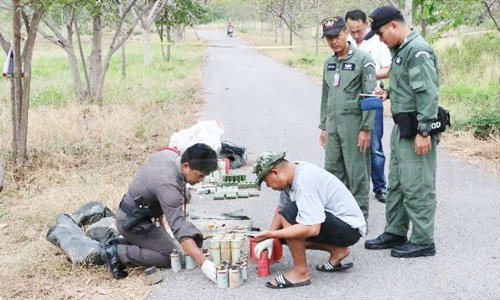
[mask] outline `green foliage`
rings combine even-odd
[[[440,62],[441,90],[440,100],[441,104],[451,111],[452,119],[452,125],[455,130],[471,130],[479,138],[485,138],[493,134],[499,135],[500,109],[499,101],[500,95],[499,74],[500,70],[498,69],[500,53],[499,44],[500,38],[492,33],[477,37],[468,37],[461,39],[457,39],[450,45],[443,47],[435,47]]]
[[[36,94],[31,96],[30,101],[30,105],[33,107],[48,105],[53,106],[57,106],[66,105],[68,100],[65,96],[64,92],[57,87],[49,87]]]

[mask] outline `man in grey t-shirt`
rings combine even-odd
[[[258,185],[265,181],[268,187],[280,191],[280,202],[275,212],[270,229],[256,236],[252,241],[260,242],[255,247],[256,256],[260,257],[261,251],[267,250],[269,255],[272,255],[272,249],[273,239],[281,239],[287,244],[291,252],[294,266],[292,270],[278,276],[272,281],[265,285],[271,288],[283,288],[310,285],[310,278],[307,269],[305,249],[314,249],[328,251],[330,255],[329,259],[324,265],[318,265],[316,269],[323,272],[332,272],[341,271],[351,268],[353,264],[341,264],[351,251],[349,247],[356,243],[366,232],[366,223],[362,212],[353,196],[342,182],[332,174],[321,168],[306,162],[291,163],[285,160],[285,153],[264,152],[258,158],[254,167]]]

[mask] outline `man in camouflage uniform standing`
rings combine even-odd
[[[360,93],[371,93],[376,86],[375,65],[369,54],[350,45],[347,40],[348,34],[346,25],[342,17],[332,17],[323,20],[323,35],[334,54],[326,60],[323,72],[323,83],[320,122],[321,133],[320,138],[321,145],[325,147],[325,169],[341,180],[348,188],[353,195],[361,209],[365,218],[368,219],[368,203],[370,184],[370,140],[371,130],[374,124],[375,111],[360,111]]]
[[[430,135],[432,124],[437,117],[439,84],[437,59],[432,49],[418,33],[407,26],[400,12],[394,7],[387,6],[376,9],[371,16],[372,22],[370,35],[377,33],[382,41],[390,48],[393,56],[390,73],[390,88],[387,92],[377,89],[376,93],[391,100],[391,110],[395,123],[391,137],[391,155],[386,210],[386,222],[385,232],[375,239],[366,241],[365,249],[383,249],[392,248],[391,255],[395,257],[435,256],[434,233],[434,221],[436,205],[435,180],[436,174],[436,150],[440,134]],[[407,238],[410,220],[412,224],[412,232],[409,242]],[[416,132],[408,133],[408,128],[416,128]]]

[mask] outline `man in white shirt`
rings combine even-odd
[[[353,263],[341,264],[351,251],[349,247],[355,244],[366,232],[366,222],[359,206],[353,196],[342,182],[336,177],[327,171],[313,164],[301,161],[292,164],[285,159],[285,153],[264,152],[257,159],[254,168],[259,186],[264,180],[268,187],[281,192],[278,204],[269,230],[254,237],[252,241],[260,242],[253,248],[257,257],[266,249],[271,257],[272,251],[273,239],[279,239],[289,247],[293,260],[293,269],[276,277],[273,281],[267,283],[266,286],[272,288],[285,288],[309,285],[310,281],[305,253],[305,249],[313,249],[326,251],[330,253],[330,257],[326,263],[316,267],[317,271],[328,272],[335,272],[347,270],[352,267]]]
[[[365,36],[369,30],[369,26],[366,15],[362,10],[352,10],[347,12],[345,18],[349,32],[355,42],[357,47],[369,53],[375,62],[376,68],[377,86],[380,87],[382,79],[388,78],[391,62],[391,55],[387,46],[379,40],[378,34],[365,41]],[[386,178],[384,173],[385,157],[382,146],[383,126],[383,110],[377,110],[375,118],[375,125],[371,132],[371,145],[370,149],[371,161],[371,175],[375,197],[380,202],[385,203],[386,185]]]

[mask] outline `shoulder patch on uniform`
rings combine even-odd
[[[401,64],[402,60],[402,57],[400,56],[396,56],[395,59],[395,63],[397,64]]]
[[[336,69],[337,63],[328,63],[327,67],[327,71],[335,71]]]
[[[354,63],[344,62],[342,65],[342,70],[353,71],[355,70],[356,64]]]
[[[373,66],[371,67],[376,68],[375,64],[373,62],[369,62],[365,64],[364,67],[365,68],[369,67],[367,66]]]
[[[414,57],[417,58],[422,55],[424,55],[428,58],[430,58],[430,53],[428,51],[424,50],[421,50],[416,52]]]

